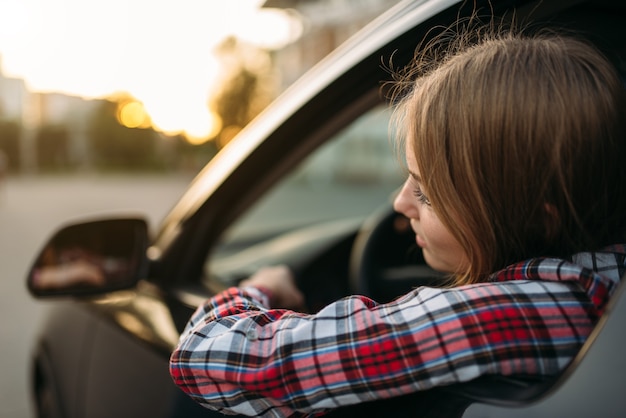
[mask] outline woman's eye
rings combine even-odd
[[[428,197],[424,194],[420,188],[415,188],[414,191],[414,195],[417,197],[421,204],[424,204],[429,206],[432,204],[431,203]]]

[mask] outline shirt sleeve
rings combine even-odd
[[[578,284],[570,282],[517,281],[513,282],[479,284],[450,289],[419,288],[391,303],[380,305],[365,297],[353,296],[331,304],[313,316],[267,307],[269,296],[261,290],[231,288],[209,300],[194,313],[170,361],[170,372],[176,384],[195,400],[207,407],[228,414],[281,417],[314,415],[341,406],[408,394],[437,386],[470,380],[484,374],[523,375],[548,375],[557,373],[569,363],[593,328],[595,317],[593,305]]]

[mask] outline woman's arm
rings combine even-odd
[[[170,369],[175,382],[188,394],[203,405],[222,412],[258,416],[287,416],[320,413],[336,407],[407,394],[441,385],[470,380],[486,373],[543,375],[557,373],[570,361],[593,328],[593,321],[590,317],[591,303],[576,282],[515,281],[502,283],[488,283],[453,289],[420,288],[389,304],[379,305],[365,297],[350,297],[331,304],[315,315],[306,315],[287,310],[267,308],[268,295],[259,290],[232,288],[211,299],[198,309],[171,360]]]

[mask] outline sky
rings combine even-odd
[[[225,37],[235,35],[242,39],[268,47],[277,47],[294,35],[294,26],[275,10],[259,9],[264,0],[0,0],[0,56],[1,68],[5,76],[24,79],[29,90],[40,92],[58,92],[90,98],[102,98],[123,90],[141,101],[158,129],[168,132],[187,130],[199,135],[211,129],[212,120],[207,110],[208,93],[219,76],[219,65],[212,51]]]

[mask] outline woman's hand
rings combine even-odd
[[[303,294],[296,286],[294,277],[290,269],[286,266],[280,265],[281,266],[263,267],[250,277],[240,282],[239,287],[252,286],[265,288],[271,292],[271,305],[276,308],[299,309],[303,309],[305,304],[305,299]]]

